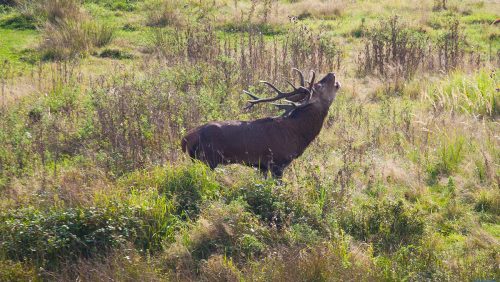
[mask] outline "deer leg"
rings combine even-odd
[[[210,143],[208,144],[202,144],[201,147],[201,152],[197,156],[198,159],[210,167],[211,170],[215,169],[218,166],[219,162],[217,156],[217,155],[214,151],[211,144]]]
[[[262,174],[265,179],[267,179],[269,170],[267,167],[261,166],[259,168],[260,173]]]
[[[280,179],[282,178],[284,170],[284,168],[285,167],[276,165],[272,167],[271,168],[271,173],[273,178]]]

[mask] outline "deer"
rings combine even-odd
[[[189,155],[192,160],[196,159],[206,164],[213,170],[219,165],[234,164],[241,164],[259,169],[266,178],[270,171],[272,178],[281,179],[285,170],[293,160],[299,157],[319,134],[330,107],[341,87],[334,73],[328,73],[319,81],[315,84],[315,72],[311,70],[307,87],[303,73],[294,67],[292,70],[298,73],[300,81],[300,86],[296,87],[289,81],[285,81],[294,89],[289,92],[283,92],[271,83],[267,81],[259,81],[277,93],[275,97],[267,98],[260,98],[248,91],[243,92],[251,97],[245,109],[249,110],[257,104],[273,102],[280,100],[282,103],[271,103],[283,112],[280,116],[268,117],[247,121],[230,121],[210,122],[190,130],[181,140],[182,151]]]

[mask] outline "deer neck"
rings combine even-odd
[[[290,120],[293,124],[292,128],[294,129],[295,133],[301,142],[306,146],[310,144],[316,137],[320,132],[323,125],[325,119],[328,113],[328,107],[321,107],[314,105],[312,105],[303,109],[299,112],[294,114],[290,117]]]

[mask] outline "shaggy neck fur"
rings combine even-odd
[[[289,122],[296,124],[292,127],[299,138],[300,138],[306,148],[312,141],[313,141],[320,132],[323,125],[325,119],[328,113],[329,105],[325,107],[318,103],[313,103],[297,111],[294,111],[288,118]]]

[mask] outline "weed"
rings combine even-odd
[[[429,176],[429,181],[434,184],[439,176],[445,176],[449,175],[457,170],[460,164],[464,158],[464,151],[465,141],[464,137],[459,135],[460,136],[452,137],[445,136],[442,138],[442,142],[437,150],[437,157],[435,162],[431,164],[428,168]]]

